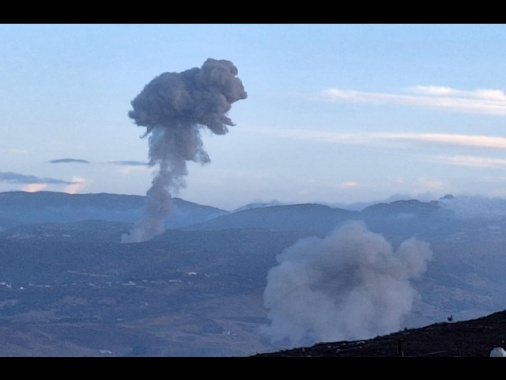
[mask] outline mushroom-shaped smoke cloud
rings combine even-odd
[[[364,222],[354,221],[345,224],[335,230],[324,239],[314,237],[303,239],[283,251],[277,258],[279,265],[269,271],[264,296],[264,304],[269,309],[268,316],[272,323],[262,326],[262,332],[278,347],[289,347],[313,344],[319,342],[364,339],[398,330],[404,316],[410,311],[417,294],[409,280],[420,276],[426,269],[427,262],[431,259],[432,252],[428,243],[411,238],[401,243],[397,250],[381,235],[368,231]]]
[[[237,77],[238,71],[232,62],[225,60],[217,60],[208,58],[201,68],[195,68],[179,73],[164,73],[153,79],[131,103],[133,108],[129,113],[129,117],[133,119],[136,125],[146,127],[146,132],[143,137],[149,136],[149,164],[153,166],[158,164],[159,168],[146,195],[144,217],[134,225],[130,232],[122,237],[122,242],[128,243],[145,241],[164,231],[164,220],[170,214],[172,195],[185,186],[184,178],[187,174],[187,160],[203,164],[210,162],[210,158],[204,149],[200,134],[200,128],[207,127],[215,134],[222,135],[228,133],[228,126],[234,125],[227,114],[233,103],[247,97],[241,80]]]

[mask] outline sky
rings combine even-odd
[[[70,193],[107,193],[145,195],[158,168],[149,165],[149,144],[145,127],[136,125],[129,116],[132,101],[152,79],[165,72],[178,73],[201,66],[208,58],[230,60],[236,67],[248,98],[235,102],[227,114],[234,124],[225,135],[217,135],[205,128],[199,129],[210,163],[189,162],[184,186],[174,196],[200,204],[232,210],[252,202],[315,203],[342,205],[412,198],[431,201],[447,194],[506,198],[506,73],[506,25],[498,24],[0,24],[0,154],[0,191],[58,191]]]

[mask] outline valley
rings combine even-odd
[[[32,200],[1,203],[9,193],[0,197],[0,216],[3,221],[0,232],[0,349],[0,356],[124,357],[128,356],[169,357],[213,357],[248,356],[291,348],[273,343],[261,328],[270,324],[269,312],[263,301],[270,270],[278,265],[278,256],[287,249],[303,239],[322,239],[337,226],[351,219],[364,221],[371,232],[382,236],[395,247],[413,236],[430,244],[433,254],[422,277],[410,281],[417,294],[399,329],[417,328],[445,321],[450,315],[456,323],[504,310],[506,303],[506,280],[502,273],[506,263],[505,236],[506,220],[500,217],[475,219],[458,218],[448,209],[433,202],[401,201],[357,212],[316,205],[279,205],[225,212],[179,200],[172,225],[179,225],[144,243],[120,244],[121,237],[132,225],[124,216],[139,213],[137,207],[125,206],[125,199],[119,196],[122,206],[117,208],[110,198],[99,207],[97,199],[85,200],[80,196],[49,194],[61,203],[57,205],[48,203],[48,194],[37,204],[32,197],[36,194],[14,194]],[[95,204],[95,214],[91,220],[89,212],[80,220],[80,210],[91,210]],[[24,205],[33,212],[13,212],[13,206],[22,209]],[[108,207],[117,211],[108,214]]]

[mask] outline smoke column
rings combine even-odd
[[[411,238],[401,243],[396,251],[382,235],[368,231],[364,222],[354,221],[337,228],[324,239],[313,237],[300,240],[277,256],[279,265],[269,271],[264,296],[264,304],[269,310],[270,324],[261,326],[261,332],[276,346],[284,348],[310,345],[321,342],[366,339],[400,330],[402,319],[410,310],[417,294],[410,283],[411,279],[421,276],[432,256],[432,252],[428,243]]]
[[[200,68],[195,68],[179,73],[163,73],[153,79],[131,103],[133,109],[129,113],[129,117],[133,119],[136,125],[147,127],[144,137],[149,136],[149,166],[158,165],[158,170],[153,179],[151,188],[147,191],[143,218],[133,226],[130,232],[122,236],[122,242],[129,243],[145,241],[164,231],[164,220],[170,214],[172,195],[185,186],[184,178],[187,174],[187,160],[203,164],[209,163],[210,159],[203,147],[200,132],[201,127],[208,127],[214,134],[224,135],[233,124],[227,113],[231,108],[232,103],[247,97],[241,80],[237,77],[238,71],[232,62],[225,60],[217,60],[208,58]]]

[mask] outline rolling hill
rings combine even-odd
[[[331,234],[351,221],[363,222],[372,241],[386,241],[394,253],[405,240],[413,238],[429,243],[433,255],[421,277],[409,281],[416,293],[409,313],[403,316],[399,331],[441,325],[451,314],[454,326],[504,310],[506,303],[506,280],[502,269],[506,267],[505,242],[506,219],[496,212],[493,217],[464,217],[450,206],[453,199],[425,202],[410,200],[382,203],[353,211],[316,204],[284,205],[265,205],[261,207],[249,207],[230,212],[174,198],[174,212],[166,221],[167,231],[147,242],[121,245],[121,237],[142,212],[143,197],[108,194],[81,194],[9,192],[0,194],[0,338],[4,343],[0,349],[0,356],[249,356],[259,353],[279,352],[293,347],[274,343],[262,328],[272,323],[271,310],[265,306],[265,292],[272,276],[271,271],[280,266],[292,246],[309,247],[316,242],[328,242]],[[368,336],[358,341],[366,341],[376,336]],[[355,341],[340,338],[340,342]]]

